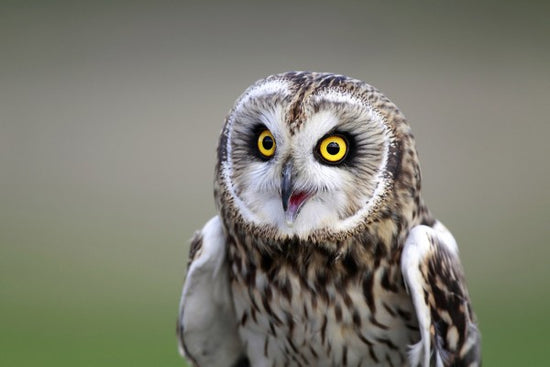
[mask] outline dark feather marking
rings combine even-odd
[[[446,336],[448,325],[443,321],[439,315],[440,309],[446,310],[449,314],[453,324],[457,329],[459,333],[459,338],[458,345],[461,346],[465,342],[466,324],[466,316],[464,312],[465,305],[468,303],[462,287],[463,280],[453,272],[454,268],[458,265],[452,261],[452,256],[447,252],[443,246],[438,246],[434,256],[429,260],[428,281],[431,286],[435,304],[432,310],[432,318],[440,331],[440,335]]]
[[[369,308],[373,315],[376,311],[376,307],[374,301],[373,289],[374,281],[374,277],[372,273],[370,272],[366,272],[363,277],[363,294]]]
[[[342,357],[342,364],[343,366],[347,366],[347,357],[348,359],[347,352],[347,346],[345,345],[343,346]]]
[[[268,355],[268,351],[269,337],[270,336],[266,335],[264,345],[264,355],[267,359],[269,357]]]
[[[375,318],[374,314],[372,314],[369,316],[369,320],[371,323],[379,328],[386,330],[390,329],[389,328],[389,327],[381,323]]]
[[[323,300],[328,301],[329,297],[328,293],[326,288],[328,279],[327,274],[324,269],[320,269],[317,274],[317,276],[315,280],[315,286],[318,297],[319,295]]]
[[[248,286],[248,291],[249,297],[251,301],[253,307],[253,311],[254,310],[259,312],[261,310],[256,302],[255,297],[253,293],[253,289],[255,288],[249,287]],[[255,320],[255,317],[254,318]]]
[[[225,126],[220,135],[218,146],[217,148],[218,162],[225,162],[227,159],[227,144],[228,136],[227,138],[228,130]]]
[[[344,256],[342,260],[342,264],[346,270],[347,274],[350,278],[355,276],[357,274],[358,268],[359,268],[356,260],[352,254],[349,253]]]
[[[412,314],[409,312],[402,309],[398,307],[397,310],[397,312],[401,318],[402,318],[406,321],[412,320],[411,319]]]
[[[430,294],[427,289],[423,289],[424,299],[425,303],[429,305],[430,304],[429,299]]]
[[[341,287],[343,288],[339,289],[343,299],[344,303],[348,309],[351,309],[353,305],[353,301],[350,296],[346,291],[346,287]]]
[[[280,290],[283,296],[284,296],[289,300],[293,299],[292,298],[292,287],[289,279],[287,278],[289,277],[285,277],[284,279],[279,281],[278,284]]]
[[[395,311],[391,309],[391,307],[390,306],[385,303],[387,302],[382,302],[382,304],[386,311],[393,317],[397,316],[396,315]]]
[[[261,298],[261,302],[263,306],[266,313],[270,315],[274,313],[271,308],[270,302],[272,297],[272,292],[268,285],[267,287],[264,288],[263,293],[260,294]]]
[[[382,287],[383,287],[386,289],[395,293],[397,293],[399,290],[396,284],[392,283],[389,278],[389,273],[387,269],[386,268],[383,272],[381,282]]]
[[[467,327],[471,320],[469,297],[464,286],[464,279],[461,266],[455,256],[444,245],[437,243],[437,238],[430,238],[434,250],[427,262],[427,268],[422,272],[430,289],[428,294],[426,290],[424,295],[427,303],[430,307],[430,311],[432,322],[433,342],[436,349],[441,356],[445,365],[462,366],[481,359],[479,352],[479,335],[477,329]],[[471,349],[475,351],[470,355],[470,359],[462,358],[461,353],[467,338],[477,338]],[[451,346],[447,338],[449,327],[455,327],[458,333],[456,348]],[[449,315],[451,319],[450,325],[443,314]]]
[[[312,298],[311,296],[311,300],[312,310],[316,311],[317,307],[317,299],[314,295]]]
[[[240,322],[240,324],[241,326],[245,326],[246,323],[248,318],[248,313],[245,311],[242,316]]]
[[[402,171],[402,142],[398,140],[393,143],[395,144],[390,144],[388,157],[386,165],[386,170],[393,175],[393,181],[397,181]]]
[[[261,255],[260,265],[262,270],[267,273],[268,272],[270,271],[273,265],[274,261],[273,257],[267,253],[266,252],[262,252]]]
[[[415,325],[405,324],[405,327],[410,330],[414,331],[418,331],[419,329],[419,327]]]
[[[389,355],[390,354],[386,354],[386,358],[387,366],[394,367],[394,365]]]
[[[340,304],[337,303],[334,307],[334,311],[335,317],[337,322],[341,322],[342,320],[342,309],[340,305]]]
[[[373,342],[369,341],[364,335],[363,336],[359,330],[357,333],[357,335],[361,341],[370,347],[374,346],[373,345]]]
[[[323,318],[323,321],[321,329],[321,336],[322,344],[326,343],[325,342],[326,333],[327,321],[328,321],[327,318],[326,313]]]
[[[361,318],[358,311],[354,309],[352,313],[352,318],[354,325],[357,329],[360,329],[361,327],[362,321],[361,323]]]
[[[390,339],[384,338],[376,338],[377,341],[386,345],[391,349],[394,350],[398,350],[398,348]]]
[[[288,329],[288,336],[291,337],[294,331],[295,323],[292,314],[289,314],[291,313],[285,311],[286,322]]]
[[[318,358],[318,354],[317,353],[314,349],[311,344],[308,344],[308,347],[312,355],[316,358]]]
[[[386,245],[382,242],[382,241],[378,240],[375,242],[374,251],[375,263],[374,267],[378,269],[380,262],[380,260],[386,258],[388,253]]]
[[[297,74],[292,77],[293,84],[299,87],[295,92],[296,96],[295,96],[293,105],[289,106],[289,110],[287,116],[287,123],[290,128],[290,132],[292,135],[295,133],[301,122],[299,121],[302,113],[303,102],[305,94],[306,94],[311,86],[312,80],[308,75],[304,74]]]
[[[242,356],[231,366],[234,367],[250,367],[250,363],[248,358],[246,356]]]
[[[286,338],[287,343],[290,347],[294,353],[292,354],[294,358],[294,356],[299,354],[299,352],[291,337],[287,335]],[[296,361],[298,362],[297,358]]]
[[[282,322],[275,312],[274,313],[267,298],[266,297],[262,297],[262,303],[267,314],[273,318],[278,325],[282,324]]]
[[[374,351],[374,349],[372,345],[370,346],[369,347],[369,353],[372,359],[375,363],[379,363],[379,360]]]
[[[264,288],[264,296],[265,298],[268,302],[272,300],[273,294],[272,289],[269,285]]]

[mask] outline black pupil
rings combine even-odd
[[[334,142],[330,142],[327,146],[326,151],[331,155],[335,155],[339,153],[340,149],[340,147],[338,143]]]
[[[262,141],[262,146],[263,144],[264,149],[269,150],[271,150],[273,146],[274,143],[272,138],[269,136],[265,136]]]

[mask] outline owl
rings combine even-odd
[[[481,364],[480,337],[466,286],[455,240],[443,224],[434,218],[422,199],[420,169],[411,128],[400,110],[378,90],[364,82],[340,75],[309,72],[289,72],[270,76],[255,83],[244,92],[227,116],[219,141],[215,173],[214,194],[218,213],[192,239],[177,327],[180,351],[194,366],[477,366]]]

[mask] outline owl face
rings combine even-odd
[[[354,227],[359,221],[363,221],[378,208],[391,187],[392,177],[388,167],[394,145],[393,131],[387,123],[387,116],[369,102],[365,89],[371,87],[359,81],[329,74],[302,73],[273,76],[256,83],[243,94],[228,116],[219,147],[219,180],[228,193],[230,203],[221,203],[234,206],[238,215],[246,222],[257,226],[274,229],[279,235],[307,237],[316,231],[340,232]]]

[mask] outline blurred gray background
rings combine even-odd
[[[120,366],[183,365],[176,352],[175,323],[190,236],[214,214],[212,186],[216,141],[226,113],[246,86],[267,75],[290,70],[311,70],[341,73],[367,81],[382,90],[407,114],[415,132],[422,163],[425,200],[457,237],[473,301],[482,329],[485,366],[547,366],[550,297],[549,236],[550,176],[548,158],[550,83],[549,2],[358,2],[221,2],[1,1],[0,6],[0,326],[0,366]]]

